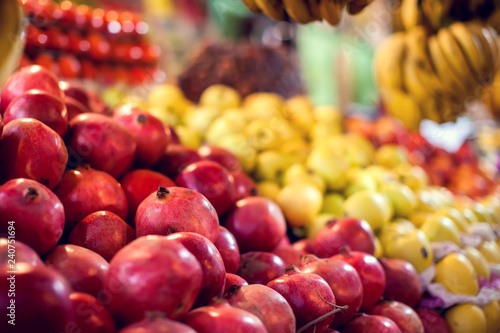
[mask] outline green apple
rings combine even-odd
[[[374,231],[378,230],[388,223],[392,216],[392,208],[390,203],[385,196],[377,192],[369,190],[363,190],[353,194],[353,195],[346,199],[343,205],[343,211],[346,216],[366,220],[370,225]]]
[[[322,177],[311,170],[308,170],[302,163],[296,163],[287,168],[283,176],[283,186],[296,182],[307,182],[316,186],[324,194],[326,186]]]
[[[345,198],[344,196],[338,193],[332,192],[325,194],[323,201],[323,206],[321,212],[322,213],[327,214],[331,214],[337,217],[343,217],[343,213],[342,209]]]
[[[213,108],[221,111],[233,108],[237,108],[241,103],[241,98],[238,92],[234,89],[228,86],[217,84],[209,87],[201,94],[200,99],[200,105],[206,107]]]
[[[183,117],[183,121],[185,126],[197,132],[201,135],[206,133],[211,123],[218,117],[220,113],[217,109],[205,107],[197,107],[192,109],[187,110]]]
[[[242,133],[246,125],[245,119],[240,117],[237,115],[228,115],[214,120],[210,125],[207,130],[205,138],[209,144],[218,145],[221,140],[226,136],[234,134],[238,134],[242,136],[246,140],[245,136]]]
[[[285,154],[275,150],[268,150],[258,154],[256,161],[254,176],[255,176],[256,180],[261,181],[266,180],[275,181],[279,183],[281,182],[284,172],[293,164],[293,160]]]
[[[398,145],[390,144],[386,144],[377,149],[375,153],[374,159],[376,164],[383,166],[387,168],[393,168],[397,166],[408,162],[408,153],[405,148]]]
[[[286,218],[289,225],[293,228],[302,227],[309,223],[320,211],[323,203],[323,196],[316,186],[303,182],[299,182],[290,184],[282,188],[278,194],[276,201],[281,208]]]
[[[307,238],[312,239],[310,240],[314,239],[318,232],[324,228],[328,222],[336,218],[337,217],[332,214],[320,214],[316,216],[305,225],[307,233]]]
[[[381,188],[380,192],[388,197],[391,202],[394,209],[394,215],[400,217],[407,217],[414,211],[418,204],[418,200],[414,192],[407,186],[400,183],[394,182],[389,183],[385,183]]]
[[[332,191],[343,190],[347,184],[346,174],[348,170],[348,164],[344,157],[333,154],[329,149],[319,147],[312,150],[306,162],[306,165],[308,169],[312,170],[323,177],[326,183],[327,189]]]
[[[256,164],[257,156],[257,152],[253,147],[249,145],[245,136],[241,133],[237,133],[235,134],[229,134],[225,136],[218,142],[218,146],[227,150],[235,155],[239,160],[243,168],[246,173],[251,173],[254,169]]]

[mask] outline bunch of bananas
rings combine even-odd
[[[491,85],[498,66],[500,53],[497,33],[493,28],[478,21],[455,22],[433,34],[425,26],[416,26],[404,32],[398,32],[388,37],[378,48],[375,61],[377,81],[389,112],[403,121],[410,128],[416,128],[422,118],[430,119],[440,123],[454,120],[458,114],[462,113],[465,103],[481,98],[485,86]]]
[[[325,21],[332,25],[337,25],[340,21],[344,7],[349,15],[355,15],[361,12],[364,8],[370,4],[373,0],[242,0],[248,9],[256,13],[263,13],[269,17],[276,20],[281,21],[285,20],[286,14],[294,20],[300,23],[306,24],[315,21]]]
[[[495,76],[493,84],[487,89],[485,89],[484,96],[483,100],[490,110],[493,116],[500,119],[500,69]],[[500,134],[498,137],[500,138]],[[500,44],[500,39],[499,42]]]
[[[403,25],[406,29],[410,29],[418,25],[424,25],[436,30],[455,21],[464,21],[477,20],[486,21],[494,13],[497,8],[500,9],[500,3],[496,0],[401,0],[401,18]]]

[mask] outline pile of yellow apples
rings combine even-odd
[[[173,85],[163,85],[155,88],[141,106],[168,124],[174,126],[183,145],[196,148],[205,143],[226,149],[238,157],[244,169],[256,182],[260,194],[277,202],[283,211],[289,225],[297,235],[312,240],[331,218],[347,216],[367,220],[376,235],[376,257],[403,259],[411,263],[419,273],[434,269],[432,282],[441,283],[450,294],[477,296],[479,289],[478,277],[490,280],[490,268],[500,264],[500,240],[498,236],[500,217],[500,197],[492,194],[478,202],[466,197],[455,196],[445,188],[431,186],[425,170],[409,163],[407,151],[402,146],[387,144],[376,148],[370,141],[358,134],[343,132],[343,118],[340,111],[331,106],[313,106],[305,95],[285,100],[277,95],[269,93],[255,93],[243,99],[232,88],[221,85],[212,86],[205,91],[197,105],[186,100],[179,89]],[[455,305],[453,320],[463,321],[462,326],[472,325],[476,328],[495,321],[500,324],[500,304],[495,300],[482,309],[471,303]],[[455,244],[459,250],[448,254],[443,258],[434,258],[433,244]],[[476,247],[470,246],[472,238]]]

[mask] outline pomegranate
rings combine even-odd
[[[415,311],[419,317],[421,321],[424,328],[424,333],[451,333],[451,330],[445,319],[438,313],[430,309],[417,309]]]
[[[0,112],[3,114],[12,100],[27,91],[33,89],[37,89],[51,93],[62,98],[65,96],[59,86],[57,77],[49,70],[37,65],[33,65],[31,66],[23,67],[8,78],[2,89],[0,97]]]
[[[74,320],[74,309],[69,297],[72,291],[71,287],[65,278],[54,270],[41,265],[33,266],[27,263],[18,263],[16,267],[16,274],[1,270],[0,275],[0,289],[5,292],[0,297],[0,315],[3,319],[0,323],[0,332],[42,332],[62,332],[66,332],[66,325]]]
[[[149,167],[156,163],[162,156],[170,141],[170,137],[167,134],[161,121],[152,115],[127,105],[124,105],[114,110],[113,118],[119,123],[126,127],[134,137],[137,144],[135,156],[135,164],[144,167]]]
[[[4,238],[0,238],[0,267],[6,271],[10,270],[4,266],[12,264],[15,259],[15,265],[22,263],[26,263],[33,266],[44,265],[40,257],[32,248],[25,244],[20,241],[16,241],[12,239]]]
[[[3,131],[4,124],[2,115],[0,113],[0,138],[1,136],[2,135]]]
[[[235,274],[230,273],[226,273],[226,280],[223,294],[224,296],[233,285],[242,286],[247,286],[248,284],[248,282],[239,276]]]
[[[109,266],[108,262],[101,256],[94,252],[79,246],[73,245],[60,245],[56,247],[46,256],[44,261],[47,266],[53,268],[65,277],[71,285],[74,291],[87,293],[96,297],[103,289],[104,277],[108,270]]]
[[[214,244],[205,237],[195,233],[187,232],[180,232],[167,236],[167,239],[175,240],[181,244],[196,257],[201,266],[203,276],[201,288],[200,292],[196,301],[195,306],[202,306],[207,305],[211,298],[215,296],[222,296],[224,289],[226,272],[224,267],[224,263],[220,254]]]
[[[89,113],[85,113],[77,116],[70,121],[68,130],[65,139],[69,149],[72,163],[74,159],[77,163],[73,167],[82,162],[91,164],[95,169],[107,172],[118,180],[132,165],[136,150],[136,143],[132,134],[122,125],[115,120],[102,114]]]
[[[295,241],[293,244],[290,244],[297,250],[305,253],[312,254],[313,250],[312,252],[311,240],[309,239],[303,239]]]
[[[266,284],[270,281],[283,275],[285,264],[278,256],[271,253],[255,251],[256,252],[248,252],[241,255],[241,260],[237,274],[247,281],[251,284]]]
[[[201,266],[195,256],[190,253],[185,247],[178,242],[165,237],[153,235],[138,238],[120,250],[111,260],[109,269],[105,279],[105,291],[102,296],[102,300],[108,307],[116,319],[123,324],[128,324],[142,320],[148,312],[155,311],[164,313],[168,319],[177,319],[187,312],[193,305],[201,288],[203,275]]]
[[[393,321],[386,317],[374,315],[361,314],[354,317],[348,324],[344,326],[340,329],[340,333],[364,333],[368,332],[387,333],[401,333],[401,331],[398,327]]]
[[[89,90],[88,89],[87,93],[89,97],[89,108],[92,112],[101,114],[105,115],[109,115],[111,112],[106,104],[101,100],[100,96],[96,92]]]
[[[280,257],[283,261],[286,267],[287,266],[294,265],[298,265],[300,261],[301,258],[307,254],[304,252],[299,251],[290,245],[286,246],[278,246],[270,252]]]
[[[86,293],[78,292],[72,292],[69,297],[75,310],[75,323],[74,330],[83,333],[93,333],[97,332],[102,333],[116,333],[116,325],[112,316],[109,310],[93,296]]]
[[[350,251],[347,249],[343,249],[340,254],[331,257],[331,259],[339,259],[349,264],[354,267],[360,277],[363,288],[363,301],[360,310],[363,311],[368,311],[376,304],[383,294],[386,286],[386,279],[384,270],[382,266],[375,257],[365,253],[356,251]]]
[[[80,114],[86,113],[90,113],[90,110],[89,110],[83,105],[76,100],[70,97],[65,96],[64,102],[67,110],[68,122]]]
[[[41,255],[45,254],[53,248],[57,244],[63,233],[64,227],[64,208],[59,199],[48,188],[41,184],[32,180],[26,179],[14,179],[9,181],[0,187],[0,229],[13,238],[16,243],[19,241],[23,242]]]
[[[257,196],[258,192],[257,186],[255,183],[245,172],[241,171],[242,172],[236,172],[232,173],[233,178],[234,182],[235,194],[235,200],[237,201],[244,198],[248,197]]]
[[[352,266],[343,261],[335,259],[320,259],[312,255],[305,256],[299,266],[300,271],[304,273],[312,273],[321,276],[330,286],[335,296],[337,305],[342,306],[348,306],[347,310],[341,312],[336,315],[330,327],[335,328],[342,326],[352,319],[359,310],[363,300],[363,288],[360,277]]]
[[[240,261],[240,254],[238,245],[233,235],[223,226],[219,226],[219,233],[214,243],[222,258],[223,259],[226,272],[231,273],[236,273],[238,269]]]
[[[95,252],[108,261],[122,248],[129,243],[135,238],[135,230],[114,213],[107,211],[98,211],[89,215],[75,226],[69,235],[68,242],[88,249]]]
[[[339,253],[340,249],[345,246],[349,246],[352,251],[359,251],[374,255],[375,251],[374,236],[373,232],[367,221],[347,217],[349,218],[335,219],[331,220],[326,226],[325,228],[321,229],[312,242],[312,246],[313,254],[321,258],[327,258]]]
[[[62,137],[66,133],[68,121],[68,116],[66,106],[62,99],[54,94],[39,90],[29,90],[11,101],[4,114],[4,122],[6,124],[15,119],[30,118],[35,118],[49,127]]]
[[[266,327],[269,332],[296,333],[296,323],[294,314],[292,309],[285,298],[280,294],[274,290],[266,286],[257,284],[245,286],[234,285],[230,287],[225,298],[231,306],[245,310],[253,314],[259,318]]]
[[[92,169],[87,165],[80,165],[76,169],[65,172],[59,185],[54,189],[54,193],[59,197],[64,207],[66,214],[66,230],[71,231],[76,224],[92,213],[102,210],[109,211],[118,215],[120,218],[125,219],[127,215],[127,203],[125,194],[120,184],[111,176],[105,172]]]
[[[232,173],[240,172],[242,169],[241,165],[238,159],[235,155],[228,151],[222,148],[214,146],[208,145],[203,145],[197,150],[202,159],[207,160],[213,161],[218,163],[224,167]]]
[[[60,136],[46,125],[35,119],[27,118],[29,119],[14,119],[4,126],[3,132],[0,143],[0,183],[17,178],[26,178],[35,180],[52,189],[58,184],[64,172],[68,159],[68,152]]]
[[[122,329],[117,333],[197,333],[192,328],[182,323],[164,318],[160,318],[152,316],[152,318],[147,318],[139,322],[130,325]]]
[[[150,195],[151,193],[156,192],[159,186],[168,187],[177,186],[171,179],[158,172],[145,169],[139,169],[127,173],[120,181],[127,197],[128,207],[128,215],[127,222],[133,226],[135,223],[135,214],[140,203]]]
[[[377,315],[386,317],[392,320],[398,326],[402,333],[424,333],[424,328],[422,323],[417,314],[413,309],[406,305],[402,303],[395,301],[386,301],[378,304],[370,310],[369,314],[373,315]]]
[[[235,200],[234,181],[228,170],[216,162],[208,161],[200,161],[191,164],[184,168],[180,174],[175,178],[175,182],[181,187],[185,187],[198,192],[205,196],[210,201],[220,217],[227,212]]]
[[[195,309],[187,314],[181,320],[199,333],[214,333],[237,332],[268,333],[267,329],[259,318],[250,312],[231,306],[225,302],[221,301],[219,304],[211,306],[207,306]]]
[[[307,324],[335,310],[336,300],[334,295],[330,287],[325,280],[316,274],[306,273],[301,273],[297,266],[292,266],[287,268],[284,275],[269,282],[267,286],[273,289],[282,295],[290,305],[296,318],[296,324],[299,329]],[[320,333],[325,331],[331,323],[335,316],[333,312],[332,315],[325,318],[303,331],[306,332],[315,332]]]
[[[277,246],[286,233],[286,224],[284,216],[280,208],[275,202],[263,197],[249,197],[238,201],[231,210],[225,222],[225,227],[235,236],[241,252],[258,251],[270,251]]]
[[[167,176],[172,179],[175,179],[182,171],[186,167],[191,164],[202,160],[197,151],[191,148],[183,146],[179,144],[174,144],[172,140],[172,144],[168,145],[164,153],[160,159],[153,167],[153,169]]]
[[[89,109],[90,107],[90,99],[89,95],[86,90],[82,87],[78,85],[73,82],[70,83],[66,81],[60,81],[59,86],[63,92],[65,96],[73,99],[84,106],[84,107]]]
[[[407,261],[399,259],[391,259],[381,258],[379,261],[384,269],[386,278],[386,286],[384,294],[385,298],[401,302],[413,308],[417,305],[422,296],[423,290],[419,276],[415,268]]]
[[[164,125],[165,130],[168,132],[170,132],[171,139],[171,143],[177,145],[181,145],[181,142],[177,133],[176,132],[175,127],[171,125]],[[201,161],[201,158],[200,159]]]
[[[213,243],[217,237],[219,230],[219,223],[217,215],[214,208],[206,198],[199,193],[186,188],[176,187],[167,188],[160,186],[157,192],[150,194],[139,206],[137,210],[135,224],[137,237],[153,234],[166,235],[177,232],[193,232],[198,233],[206,237]]]

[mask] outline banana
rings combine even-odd
[[[440,48],[443,53],[445,58],[450,66],[457,75],[457,77],[465,83],[469,95],[474,93],[475,90],[480,83],[479,82],[474,75],[458,43],[454,38],[449,29],[443,28],[438,31],[437,37]]]
[[[436,36],[434,35],[429,37],[428,41],[428,45],[430,57],[433,67],[436,71],[438,77],[442,82],[444,86],[449,88],[453,95],[458,99],[465,96],[467,92],[466,86],[463,81],[459,79],[455,73],[452,70],[439,46],[439,44]]]
[[[284,20],[285,16],[285,11],[280,0],[253,0],[255,1],[255,3],[264,14],[273,19],[280,21]]]
[[[499,37],[497,32],[493,27],[488,25],[489,26],[485,26],[490,33],[492,43],[491,43],[494,55],[497,55],[492,59],[497,59],[494,62],[495,73],[498,68],[500,60],[500,46]]]
[[[347,12],[351,15],[355,15],[359,13],[372,2],[375,0],[349,0],[347,4]]]
[[[493,42],[490,32],[480,24],[474,23],[470,23],[466,26],[472,34],[474,34],[481,44],[484,52],[485,62],[486,67],[489,71],[484,78],[488,82],[492,82],[494,73],[492,72],[496,65],[496,52],[494,48],[495,46],[489,42]]]
[[[251,11],[258,14],[262,13],[262,12],[256,3],[255,0],[242,0],[246,7]]]
[[[454,0],[422,0],[421,4],[422,10],[425,16],[431,25],[435,29],[439,29],[445,19],[448,15],[450,11],[453,4]]]
[[[419,125],[422,118],[421,110],[419,106],[413,98],[409,95],[402,91],[392,91],[388,90],[386,91],[382,90],[381,92],[385,108],[389,114],[401,120],[407,129],[412,130],[417,130]]]
[[[401,17],[402,23],[405,29],[408,30],[421,24],[422,22],[422,13],[419,8],[418,4],[419,0],[403,0],[400,7]]]
[[[405,32],[397,32],[386,38],[377,49],[375,60],[375,69],[377,80],[380,86],[386,89],[402,91],[404,90],[403,83],[402,70],[401,70],[405,52]]]
[[[286,11],[291,18],[296,21],[303,24],[308,23],[314,20],[310,12],[307,0],[282,0],[284,6]]]
[[[321,16],[330,24],[333,25],[337,25],[339,22],[341,18],[341,8],[342,8],[338,1],[339,0],[320,0],[320,4],[319,4]]]
[[[444,121],[443,120],[440,114],[441,111],[440,106],[441,99],[439,98],[428,98],[428,99],[421,101],[419,106],[422,114],[422,118],[431,120],[437,123],[441,123]]]
[[[433,98],[429,98],[430,92],[429,90],[423,83],[416,74],[414,66],[407,53],[403,62],[403,79],[405,90],[411,95],[415,98],[420,101],[424,101]]]
[[[320,10],[320,0],[307,0],[310,12],[312,17],[316,20],[322,20],[322,18]]]

